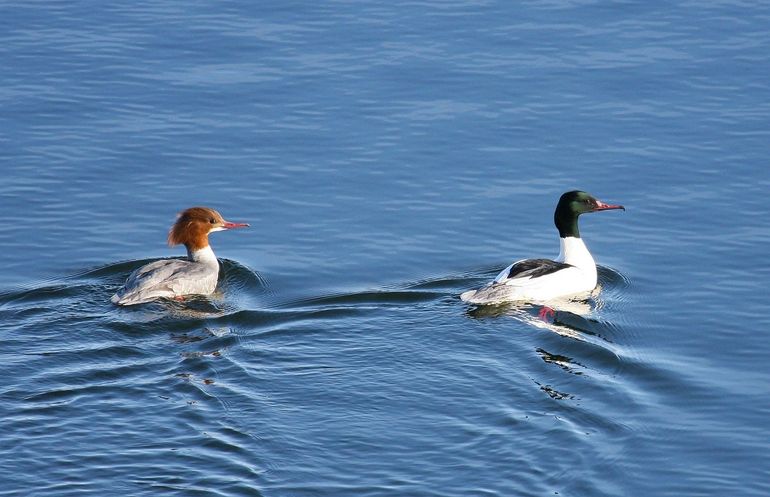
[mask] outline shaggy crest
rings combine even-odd
[[[168,240],[168,244],[172,246],[183,244],[190,250],[195,251],[203,248],[208,245],[208,234],[213,229],[224,226],[224,220],[218,212],[212,209],[205,207],[193,207],[185,210],[179,214],[176,221],[169,231]]]

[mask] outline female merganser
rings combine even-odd
[[[578,228],[578,217],[584,213],[615,209],[625,210],[623,206],[606,204],[598,200],[586,192],[578,191],[570,191],[562,195],[555,210],[554,221],[560,235],[560,253],[556,260],[542,259],[526,259],[515,262],[503,270],[492,282],[477,290],[471,290],[461,294],[461,300],[474,304],[491,304],[509,301],[530,301],[541,302],[563,297],[570,297],[591,292],[597,285],[597,272],[595,262],[580,236]]]
[[[208,241],[208,235],[213,232],[250,226],[245,223],[234,223],[225,221],[217,211],[204,207],[193,207],[181,212],[169,232],[168,241],[169,246],[184,244],[187,250],[187,260],[175,259],[165,259],[150,263],[134,271],[129,277],[124,285],[110,300],[117,305],[131,305],[143,303],[162,298],[180,298],[186,295],[195,294],[207,295],[213,293],[217,284],[219,269],[219,263]]]

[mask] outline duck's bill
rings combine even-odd
[[[237,223],[225,221],[223,224],[223,229],[227,230],[230,229],[243,228],[251,226],[247,223]]]
[[[624,206],[620,205],[607,204],[597,200],[596,205],[597,206],[593,209],[594,211],[611,210],[616,209],[625,210]]]

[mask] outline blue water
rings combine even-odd
[[[422,1],[328,2],[79,2],[46,0],[0,4],[0,248],[0,496],[136,495],[299,496],[756,496],[769,494],[769,280],[770,7],[761,2]],[[459,292],[481,285],[516,258],[555,256],[559,246],[551,216],[560,193],[577,187],[628,209],[581,217],[581,232],[599,264],[601,292],[577,310],[558,309],[552,322],[538,319],[538,306],[472,308],[459,301]],[[222,266],[219,290],[211,297],[117,309],[108,300],[132,270],[153,259],[184,254],[163,242],[177,211],[193,205],[208,205],[252,229],[211,235]]]

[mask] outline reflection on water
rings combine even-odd
[[[534,350],[545,364],[552,365],[571,375],[582,377],[605,377],[617,369],[623,352],[614,342],[614,337],[624,332],[604,317],[604,311],[608,301],[616,298],[630,282],[619,272],[600,266],[598,287],[587,297],[580,299],[558,299],[540,303],[520,302],[493,305],[473,306],[465,310],[466,316],[476,319],[512,319],[534,329],[547,331],[569,341],[552,341],[546,336],[533,336]],[[565,387],[558,387],[553,383],[533,378],[533,382],[550,398],[556,400],[575,400],[576,396]],[[553,352],[554,349],[562,349],[569,352]]]
[[[540,383],[535,381],[535,382],[540,388],[544,392],[550,397],[555,400],[574,400],[575,396],[574,395],[557,390],[550,385],[544,385]]]
[[[516,319],[535,327],[549,330],[569,338],[580,340],[587,340],[589,335],[604,339],[600,332],[602,322],[595,317],[601,306],[599,298],[593,298],[589,300],[554,300],[543,304],[527,303],[510,303],[493,305],[475,306],[465,311],[468,316],[474,318],[497,318],[508,317]]]
[[[557,354],[552,354],[538,347],[537,352],[540,355],[544,362],[555,365],[567,372],[578,375],[582,375],[584,373],[579,369],[585,367],[583,366],[572,358],[565,355]]]
[[[568,338],[579,340],[612,342],[612,334],[615,330],[613,325],[601,319],[601,312],[606,304],[606,298],[612,298],[629,284],[629,280],[620,273],[610,268],[598,266],[599,282],[595,290],[587,297],[579,299],[556,299],[545,302],[512,302],[503,304],[472,306],[465,313],[471,318],[493,318],[510,317],[535,327],[548,330]]]

